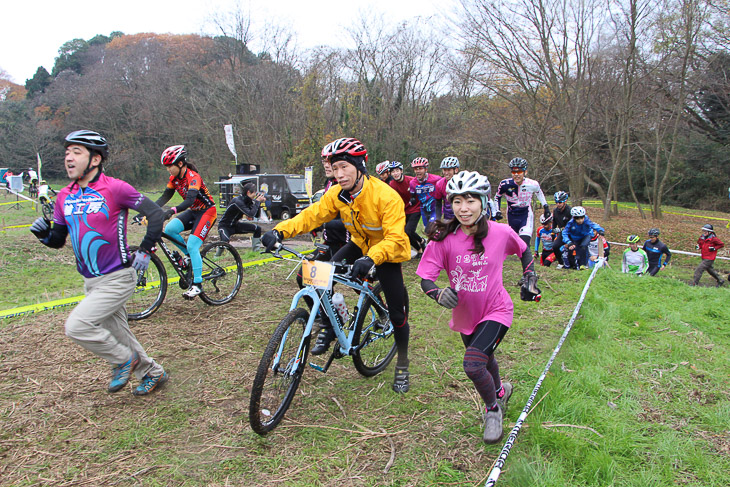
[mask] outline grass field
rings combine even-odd
[[[246,423],[249,391],[261,353],[275,325],[285,313],[297,284],[285,280],[295,264],[280,262],[246,270],[241,294],[229,305],[213,309],[199,301],[185,302],[173,287],[161,309],[151,318],[133,325],[139,339],[172,376],[166,387],[149,398],[134,398],[128,391],[107,395],[108,367],[63,336],[63,324],[70,307],[0,322],[0,485],[325,485],[483,485],[501,446],[481,443],[480,400],[460,366],[464,348],[458,335],[447,328],[448,313],[421,294],[413,261],[403,266],[411,300],[411,392],[400,397],[391,392],[392,368],[369,380],[358,375],[348,358],[335,362],[326,375],[311,369],[306,372],[299,391],[282,424],[264,439],[255,435]],[[730,486],[730,386],[728,382],[730,335],[727,289],[708,286],[688,287],[697,258],[680,256],[654,280],[619,274],[620,247],[613,249],[611,268],[599,271],[573,329],[541,389],[497,485],[508,486]],[[589,273],[540,268],[543,299],[539,304],[518,301],[518,261],[509,260],[504,279],[515,302],[515,321],[497,353],[502,375],[515,385],[504,428],[513,426],[569,319]],[[46,250],[24,228],[0,233],[0,275],[4,283],[0,309],[81,291],[70,250]],[[691,251],[704,221],[674,214],[659,222],[643,222],[628,210],[609,222],[601,222],[599,210],[589,209],[589,215],[607,226],[609,240],[624,240],[626,233],[645,233],[650,226],[662,227],[662,238],[672,248]],[[36,213],[0,206],[3,227],[31,222]],[[716,225],[720,239],[729,240],[724,226]],[[726,272],[730,265],[718,261],[717,267]]]

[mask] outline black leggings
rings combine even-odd
[[[560,249],[563,245],[562,232],[558,231],[553,242],[553,247],[555,255],[555,259],[558,264],[564,265],[562,252]]]
[[[408,236],[412,248],[419,252],[425,250],[426,244],[425,240],[417,232],[417,227],[420,220],[420,212],[416,213],[406,214],[405,232]]]
[[[221,228],[219,223],[219,232],[222,240],[229,241],[231,236],[235,234],[239,234],[252,233],[253,238],[261,238],[261,226],[242,220],[238,220],[232,227]],[[227,238],[224,239],[224,233]]]
[[[503,324],[490,320],[479,323],[471,335],[460,334],[466,349],[463,362],[463,367],[466,374],[473,382],[478,392],[484,401],[487,408],[494,407],[497,398],[496,394],[497,390],[502,384],[498,364],[494,356],[494,352],[509,328]]]

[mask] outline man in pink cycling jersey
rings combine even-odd
[[[425,249],[426,245],[425,239],[417,233],[417,227],[421,214],[419,201],[410,191],[410,184],[414,177],[403,174],[403,164],[398,161],[390,161],[389,165],[391,177],[389,184],[401,197],[405,206],[405,212],[406,218],[405,231],[409,239],[412,251],[412,258],[419,258]]]
[[[428,173],[428,159],[421,157],[417,157],[412,161],[411,165],[415,173],[415,178],[411,180],[409,188],[411,193],[416,196],[419,201],[421,209],[421,216],[423,221],[424,227],[428,227],[429,223],[440,218],[441,214],[441,201],[445,196],[441,183],[442,177]]]
[[[160,207],[125,182],[105,175],[101,165],[108,156],[109,149],[105,138],[93,131],[80,130],[70,133],[65,139],[65,167],[71,183],[60,192],[56,200],[53,227],[42,216],[33,223],[30,230],[45,245],[52,248],[61,248],[70,237],[76,260],[77,269],[83,277],[86,296],[70,314],[65,324],[65,333],[72,340],[112,365],[112,378],[107,392],[117,392],[126,386],[133,372],[140,381],[140,385],[132,391],[134,395],[147,395],[167,381],[168,375],[161,366],[148,356],[128,326],[125,304],[134,292],[137,281],[137,272],[146,270],[150,261],[150,252],[161,233],[164,215]],[[131,255],[127,246],[127,218],[129,209],[138,211],[148,218],[147,232],[137,251]]]

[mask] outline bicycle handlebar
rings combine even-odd
[[[261,253],[271,253],[274,257],[282,259],[284,258],[280,252],[285,251],[290,253],[302,260],[308,259],[305,255],[292,248],[288,247],[281,243],[277,243],[273,252],[265,250]],[[335,266],[335,273],[351,279],[351,271],[353,266],[344,261],[330,261],[330,263]],[[367,277],[374,277],[375,267],[374,265],[373,267],[367,275]]]

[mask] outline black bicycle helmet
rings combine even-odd
[[[660,234],[660,230],[657,228],[651,228],[648,232],[648,236],[653,237],[658,237]]]
[[[90,151],[94,151],[100,154],[103,160],[107,159],[109,154],[109,149],[107,140],[103,136],[96,132],[88,130],[78,130],[68,134],[65,138],[64,144],[64,148],[67,148],[71,145],[80,145],[85,147]]]

